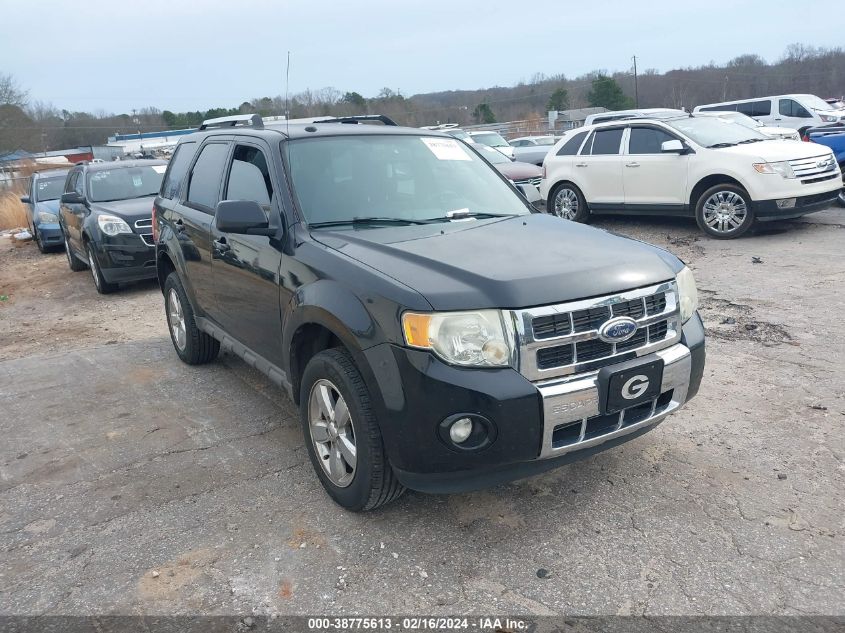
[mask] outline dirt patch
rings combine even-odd
[[[138,584],[138,594],[141,599],[159,604],[165,602],[183,600],[187,598],[185,594],[192,591],[192,586],[196,585],[201,576],[208,574],[213,564],[218,559],[219,555],[214,549],[199,549],[185,554],[177,559],[153,568],[144,573]]]
[[[748,305],[730,301],[716,297],[715,292],[706,290],[699,290],[700,305],[699,310],[705,325],[705,331],[707,335],[726,340],[748,340],[757,342],[767,346],[786,344],[798,345],[785,326],[778,324],[755,319],[753,308]]]
[[[96,292],[91,276],[88,271],[70,272],[64,252],[41,254],[32,241],[16,247],[7,239],[0,239],[0,356],[0,360],[19,357],[27,354],[52,352],[78,346],[100,345],[167,335],[161,296],[156,281],[125,285],[115,294],[104,296]]]

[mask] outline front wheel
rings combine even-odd
[[[351,511],[371,510],[397,499],[405,490],[396,477],[387,459],[379,427],[372,408],[368,390],[350,354],[345,349],[329,349],[315,355],[306,366],[301,384],[300,397],[300,415],[304,438],[313,467],[324,488],[336,503]]]
[[[754,222],[754,214],[748,193],[741,187],[727,183],[714,186],[703,192],[696,205],[695,216],[699,228],[710,236],[720,239],[730,239],[739,237],[747,232]]]
[[[109,294],[115,292],[119,285],[107,282],[103,276],[92,245],[89,242],[86,247],[89,268],[92,274],[93,280],[98,293],[103,294]]]
[[[569,220],[584,223],[588,221],[590,213],[583,195],[577,187],[570,183],[561,183],[556,185],[549,196],[547,207],[549,213],[556,216]]]
[[[65,250],[68,263],[70,270],[76,272],[84,270],[86,266],[83,262],[79,260],[73,252],[68,239],[66,235],[64,238]]]
[[[41,234],[36,230],[38,229],[33,229],[33,236],[35,240],[38,249],[40,253],[44,254],[48,252],[48,248],[44,245]]]
[[[838,197],[837,200],[839,205],[843,207],[845,207],[845,188],[843,188],[840,192]]]

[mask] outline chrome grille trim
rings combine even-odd
[[[148,228],[152,227],[152,218],[137,220],[134,224],[134,228]]]
[[[800,179],[814,176],[826,173],[835,169],[836,165],[835,159],[829,154],[828,154],[802,159],[797,159],[788,161],[796,177]],[[819,166],[820,161],[824,166]]]
[[[518,342],[518,368],[521,374],[533,382],[547,380],[592,370],[625,358],[638,357],[676,344],[681,339],[681,326],[676,283],[672,280],[659,284],[612,295],[554,305],[508,311],[510,318],[505,320],[513,323]],[[611,354],[581,362],[577,359],[577,342],[599,340],[597,328],[582,332],[572,333],[572,312],[593,308],[608,307],[609,318],[613,318],[612,305],[639,299],[645,303],[646,298],[664,293],[666,302],[664,309],[658,314],[646,314],[642,317],[634,319],[638,326],[637,333],[646,327],[646,338],[643,345],[617,352],[617,344],[611,344]],[[569,313],[570,333],[553,337],[534,339],[533,320],[539,317]],[[569,364],[542,369],[538,365],[536,351],[568,344],[573,345],[573,361]],[[665,336],[658,340],[650,341],[648,326],[665,321],[667,325]]]
[[[531,178],[514,180],[514,183],[518,185],[529,185],[527,184],[533,185],[539,187],[541,181],[541,177],[534,177],[536,178]]]
[[[145,245],[146,245],[150,247],[154,247],[155,245],[154,241],[153,236],[152,234],[142,234],[140,236]]]

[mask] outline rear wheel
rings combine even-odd
[[[351,511],[371,510],[397,499],[405,490],[396,477],[386,457],[381,434],[371,403],[368,390],[350,354],[345,349],[328,349],[314,356],[307,365],[303,374],[300,395],[300,414],[304,438],[313,467],[324,488],[336,503]]]
[[[549,197],[547,208],[550,214],[569,220],[584,223],[588,221],[590,213],[585,200],[579,189],[574,185],[570,183],[559,183],[552,191]]]
[[[175,350],[182,361],[190,365],[195,365],[207,363],[215,359],[219,353],[220,345],[218,341],[198,328],[195,321],[194,312],[176,272],[169,273],[165,281],[164,288],[165,306],[168,328]]]
[[[696,206],[696,220],[700,229],[711,236],[720,239],[730,239],[739,237],[748,231],[754,222],[754,214],[748,193],[741,187],[732,184],[724,183],[710,188],[701,195]]]
[[[96,289],[101,294],[109,294],[115,292],[118,288],[119,285],[107,282],[103,276],[92,245],[89,243],[85,245],[88,258],[88,265],[91,272]]]
[[[73,252],[68,239],[66,235],[64,238],[65,250],[68,263],[70,269],[75,272],[81,271],[85,269],[86,265],[80,260],[76,256]]]

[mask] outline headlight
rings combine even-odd
[[[109,215],[100,215],[97,219],[100,229],[107,235],[112,236],[124,233],[132,234],[132,230],[124,220],[118,217]]]
[[[682,322],[688,321],[698,308],[698,298],[696,284],[692,272],[688,267],[684,267],[676,276],[676,281],[678,289],[680,313]]]
[[[825,122],[835,122],[838,120],[838,116],[826,115],[820,115],[820,118]]]
[[[484,367],[501,367],[510,365],[515,346],[509,331],[505,326],[503,314],[498,310],[480,310],[467,312],[417,313],[407,312],[402,315],[403,332],[406,344],[412,347],[431,350],[447,363],[463,366]]]
[[[41,211],[39,214],[39,220],[44,223],[58,223],[59,220],[57,214]]]
[[[785,178],[794,178],[795,176],[794,172],[788,161],[781,161],[779,162],[766,162],[752,164],[756,171],[762,174],[778,174]]]

